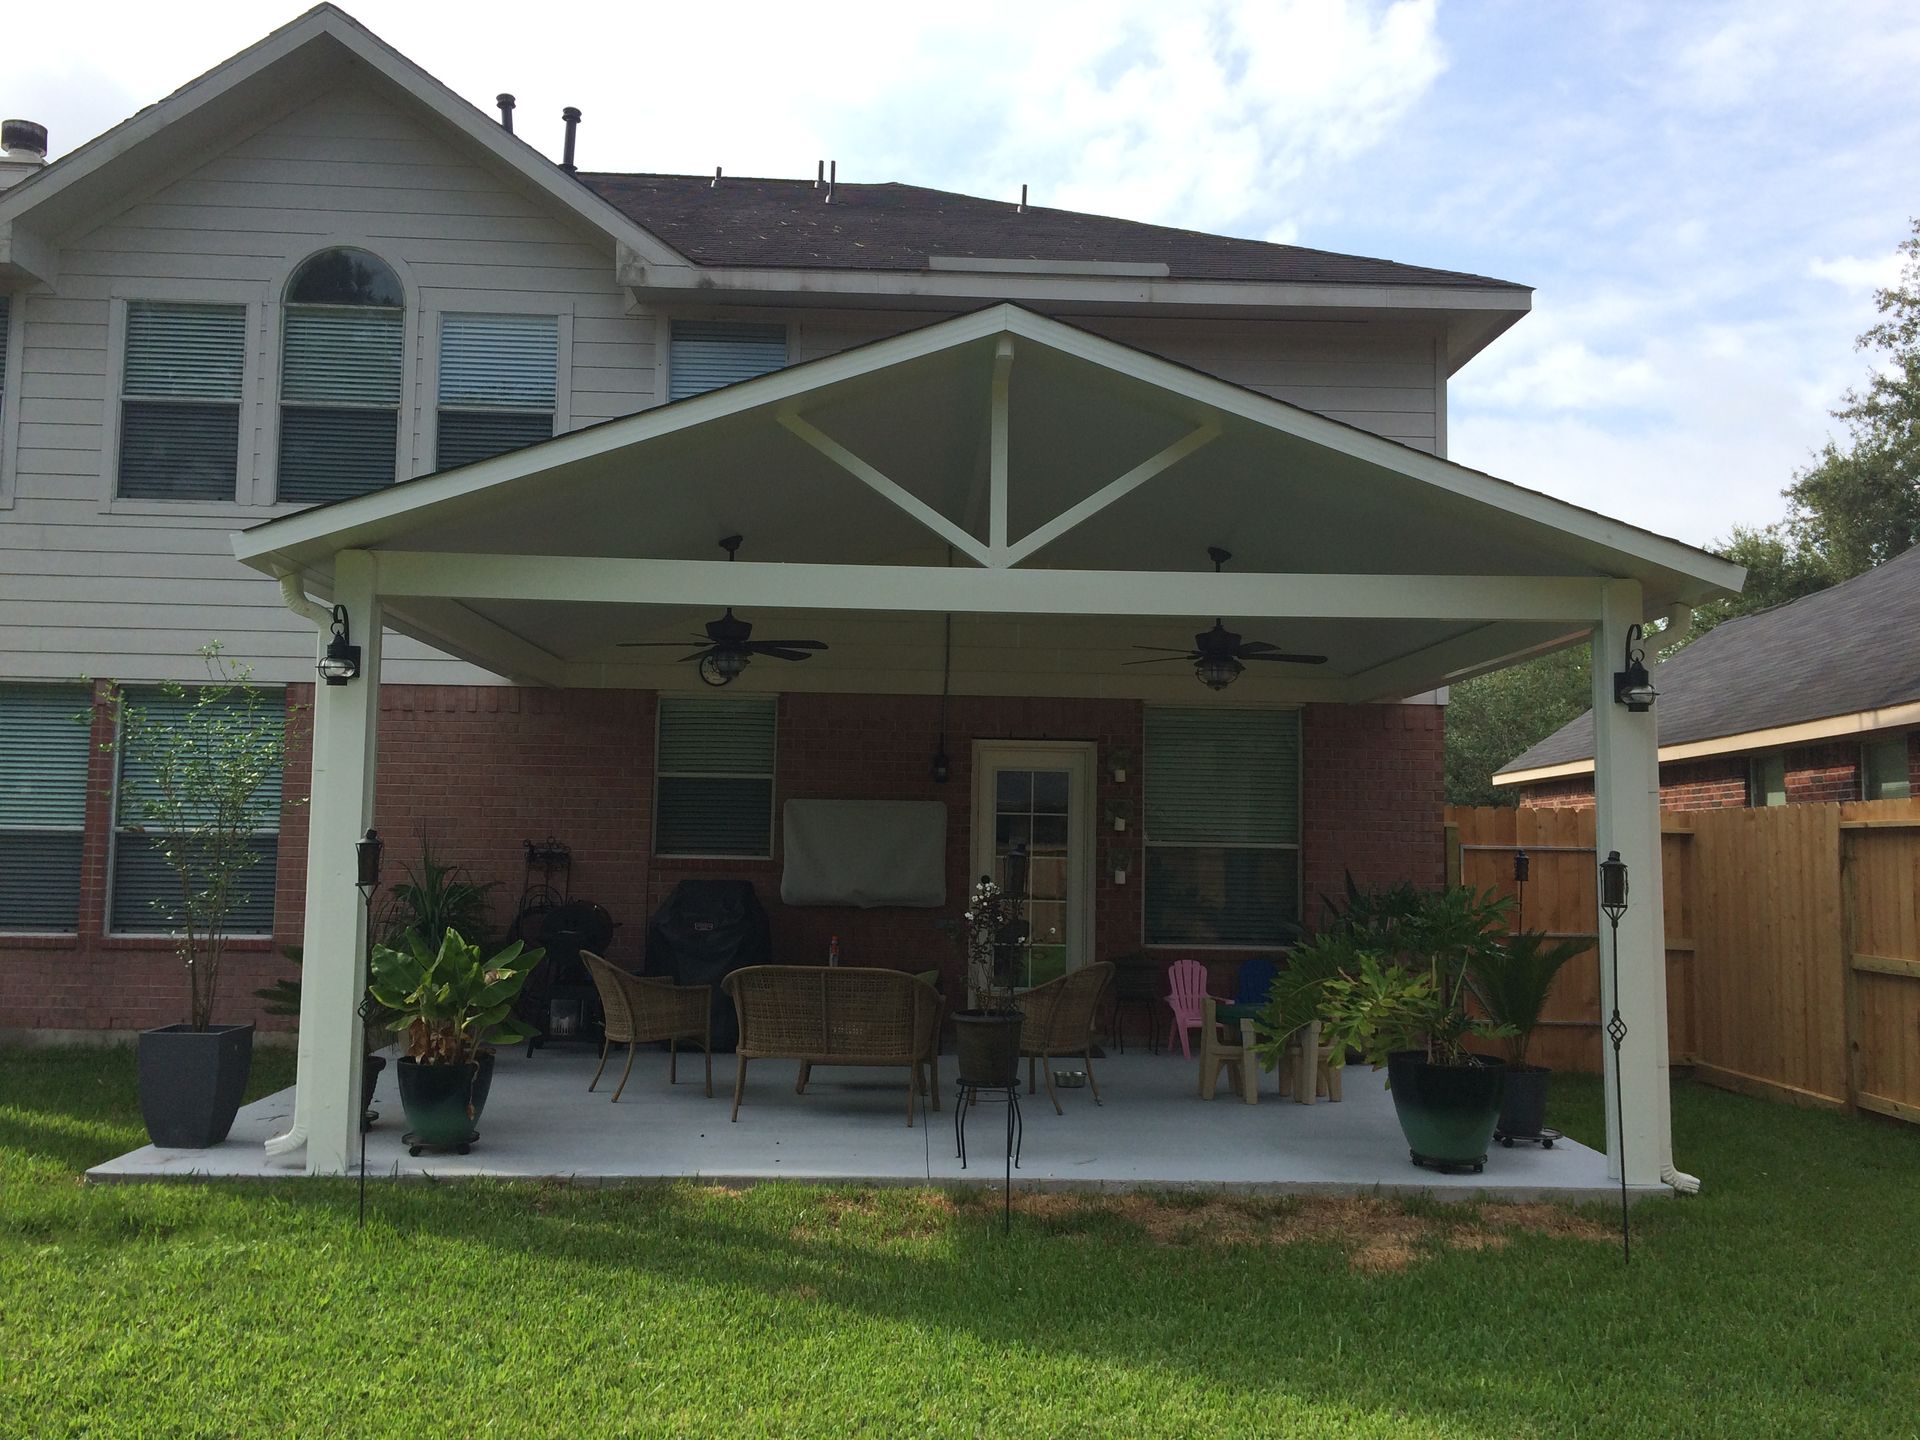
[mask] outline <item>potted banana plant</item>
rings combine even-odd
[[[373,951],[370,991],[375,1003],[388,1010],[404,1051],[395,1064],[398,1087],[410,1132],[404,1137],[415,1157],[425,1149],[449,1149],[465,1154],[478,1137],[477,1125],[490,1090],[494,1061],[493,1044],[524,1040],[532,1032],[513,1015],[514,1004],[528,975],[545,953],[516,941],[489,956],[449,928],[435,947],[415,930],[404,935],[400,946],[380,945]]]

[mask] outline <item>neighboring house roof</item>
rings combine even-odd
[[[1840,585],[1779,607],[1723,623],[1679,651],[1655,672],[1661,759],[1674,760],[1796,743],[1920,721],[1920,550],[1916,548]],[[1493,779],[1500,784],[1528,783],[1592,770],[1594,720],[1590,711],[1509,762]]]
[[[583,172],[578,178],[606,201],[699,265],[926,271],[935,257],[1164,267],[1165,278],[1320,284],[1357,284],[1465,288],[1528,288],[1488,277],[1157,225],[1093,214],[1026,206],[900,183],[834,185],[830,204],[824,188],[805,180]]]

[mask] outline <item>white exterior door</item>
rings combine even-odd
[[[972,879],[988,873],[1003,887],[1017,868],[1008,865],[1018,846],[1027,857],[1023,889],[1029,941],[1015,979],[1018,989],[1044,983],[1088,962],[1093,955],[1094,831],[1093,819],[1095,746],[1092,742],[976,741],[974,748]]]

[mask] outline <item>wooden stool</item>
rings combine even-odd
[[[1244,1103],[1257,1103],[1258,1060],[1254,1052],[1255,1038],[1253,1021],[1242,1019],[1238,1024],[1240,1044],[1230,1044],[1220,1039],[1221,1022],[1217,1019],[1215,998],[1203,997],[1200,1054],[1199,1093],[1202,1099],[1211,1100],[1215,1097],[1219,1073],[1222,1065],[1228,1068],[1232,1085],[1239,1090]]]

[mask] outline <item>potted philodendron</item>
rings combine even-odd
[[[406,1140],[415,1156],[425,1148],[452,1149],[464,1154],[478,1137],[476,1127],[490,1089],[494,1059],[492,1044],[525,1039],[532,1031],[513,1016],[514,1003],[529,973],[545,953],[516,941],[490,956],[449,928],[435,947],[416,931],[405,934],[400,945],[376,945],[372,957],[370,993],[375,1003],[387,1009],[404,1049],[395,1066],[401,1100],[409,1128]]]
[[[1022,898],[983,875],[972,891],[964,918],[967,961],[967,985],[971,1007],[954,1013],[960,1081],[973,1085],[1003,1087],[1016,1083],[1023,1013],[1014,1004],[1018,952],[1025,940]]]
[[[1467,1042],[1505,1036],[1507,1027],[1470,1014],[1465,1004],[1469,969],[1502,937],[1508,901],[1455,888],[1433,894],[1408,890],[1361,898],[1334,917],[1332,928],[1288,956],[1300,979],[1275,986],[1263,1049],[1273,1064],[1291,1031],[1309,1019],[1320,1019],[1322,1043],[1338,1058],[1355,1051],[1369,1065],[1386,1068],[1395,1111],[1415,1164],[1446,1170],[1482,1170],[1504,1093],[1505,1062],[1473,1051]]]
[[[1528,1049],[1556,977],[1566,964],[1591,947],[1583,938],[1555,941],[1541,931],[1518,932],[1486,948],[1475,960],[1469,972],[1469,989],[1489,1020],[1506,1031],[1507,1073],[1505,1092],[1495,1132],[1504,1145],[1517,1140],[1537,1140],[1550,1147],[1553,1139],[1543,1132],[1551,1070],[1528,1062]]]
[[[253,687],[248,669],[226,661],[215,642],[202,649],[210,681],[191,687],[171,682],[145,694],[109,687],[105,699],[116,715],[115,737],[105,745],[119,760],[118,815],[128,835],[144,837],[167,873],[166,891],[151,902],[173,940],[188,981],[188,1020],[141,1032],[136,1055],[142,1115],[151,1141],[161,1147],[205,1148],[222,1142],[230,1132],[250,1074],[254,1026],[215,1023],[222,966],[233,921],[265,892],[270,903],[274,877],[256,837],[278,827],[288,714],[282,696]]]

